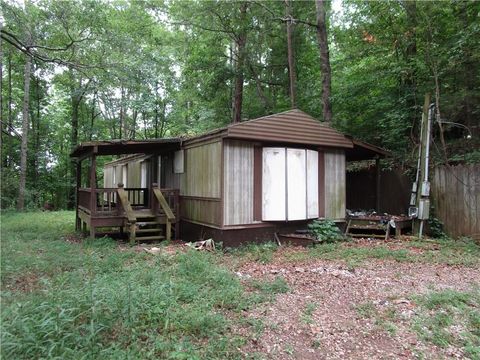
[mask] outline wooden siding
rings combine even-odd
[[[113,167],[105,167],[103,170],[104,178],[104,182],[103,187],[105,188],[109,188],[113,187]]]
[[[254,162],[254,148],[253,143],[233,140],[225,140],[224,146],[224,225],[229,225],[250,224],[254,222],[253,210],[254,190],[254,180],[253,176]]]
[[[450,235],[455,237],[464,236],[472,237],[480,242],[480,164],[475,165],[441,166],[436,167],[433,174],[432,185],[432,198],[434,206],[433,216],[437,217],[443,222],[445,231]]]
[[[127,184],[125,184],[126,187],[131,188],[136,188],[141,187],[141,180],[140,182],[141,174],[141,162],[139,161],[135,161],[128,163],[127,170]]]
[[[180,212],[183,219],[198,223],[202,223],[208,225],[221,226],[221,200],[219,199],[191,198],[183,196],[181,199]]]
[[[181,182],[181,177],[184,174],[175,174],[173,170],[174,170],[173,163],[173,154],[169,155],[161,156],[161,171],[162,173],[161,178],[161,182],[162,187],[166,188],[170,188],[179,189]]]
[[[221,198],[221,151],[222,147],[220,141],[186,149],[185,152],[185,171],[181,177],[180,196],[188,196],[212,198]]]
[[[324,154],[325,172],[325,218],[332,219],[345,219],[345,206],[346,200],[345,183],[346,179],[345,154],[343,150],[326,150]]]

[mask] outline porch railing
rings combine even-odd
[[[92,204],[91,189],[89,188],[80,188],[78,191],[78,207],[90,213],[94,213],[100,216],[117,214],[119,210],[118,207],[119,201],[117,192],[118,188],[98,188],[94,190],[96,206],[93,208]],[[127,199],[131,207],[135,208],[140,207],[147,208],[151,207],[151,202],[150,189],[146,188],[123,188]],[[168,205],[176,215],[178,214],[179,200],[179,191],[176,189],[161,189],[162,194],[163,194]],[[160,208],[160,215],[165,215]]]
[[[139,206],[144,207],[149,207],[149,189],[147,188],[125,188],[125,192],[127,193],[128,200],[133,207]]]
[[[160,189],[155,182],[152,186],[152,208],[154,215],[159,216],[165,216],[166,234],[166,239],[171,241],[171,231],[172,223],[176,223],[176,214],[178,214],[178,190],[170,189]],[[177,212],[174,213],[175,209]]]
[[[90,211],[91,209],[91,189],[89,188],[81,188],[79,189],[78,190],[78,207],[83,209],[84,210]]]

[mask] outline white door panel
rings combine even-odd
[[[289,149],[287,151],[287,201],[288,213],[287,220],[299,220],[306,219],[306,187],[307,183],[306,176],[306,153],[304,149]]]
[[[141,183],[140,187],[142,188],[146,188],[147,186],[147,163],[148,162],[144,161],[142,162],[141,163]]]
[[[262,196],[263,220],[268,221],[275,221],[286,220],[286,190],[285,175],[286,171],[285,162],[285,148],[263,148],[263,167]]]
[[[122,181],[125,188],[127,187],[127,182],[128,174],[127,176],[128,167],[127,165],[123,165],[122,168]]]
[[[307,218],[310,219],[314,218],[318,218],[319,214],[319,205],[318,201],[319,195],[318,190],[318,152],[311,150],[307,150]]]

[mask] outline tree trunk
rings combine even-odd
[[[39,167],[40,161],[39,163],[40,145],[40,99],[41,101],[40,94],[40,84],[39,86],[40,79],[36,77],[36,83],[35,81],[36,89],[36,113],[35,130],[35,138],[34,147],[35,151],[34,158],[34,188],[37,189],[38,182],[39,176]]]
[[[294,55],[293,42],[293,31],[294,23],[293,25],[292,6],[290,0],[285,0],[286,19],[287,39],[288,60],[289,80],[289,89],[291,105],[291,109],[296,107],[296,76]]]
[[[12,69],[11,56],[11,52],[9,52],[8,61],[8,77],[9,81],[8,90],[8,130],[9,134],[13,125],[12,114]],[[6,166],[10,167],[12,162],[11,158],[12,156],[11,152],[12,146],[12,140],[9,136],[8,141],[6,155]]]
[[[124,135],[124,111],[123,107],[124,97],[124,89],[122,85],[121,90],[120,111],[119,117],[120,119],[120,124],[119,128],[120,133],[119,135],[120,139],[122,139]]]
[[[130,138],[134,140],[135,140],[136,136],[137,119],[138,115],[138,111],[137,109],[133,109],[132,120],[132,125],[131,134]]]
[[[162,105],[160,117],[161,121],[160,132],[160,137],[162,138],[164,137],[165,127],[166,113],[166,101],[162,101]]]
[[[93,95],[91,112],[90,123],[89,139],[91,142],[93,138],[94,126],[94,121],[97,115],[95,113],[96,107],[97,91],[94,91],[94,95]]]
[[[144,126],[144,139],[147,139],[147,122],[146,118],[145,111],[142,111],[142,118]]]
[[[72,69],[70,74],[72,82],[71,89],[71,105],[72,109],[71,126],[71,143],[70,145],[72,150],[77,146],[78,142],[79,110],[79,108],[81,101],[82,96],[81,92],[82,84],[81,78],[77,89],[75,78]],[[75,205],[75,190],[76,168],[76,163],[72,160],[70,163],[70,169],[69,184],[67,204],[67,209],[72,209]]]
[[[155,111],[155,120],[154,125],[155,129],[154,130],[155,137],[157,140],[158,136],[158,104],[156,100],[155,108],[154,113]]]
[[[25,205],[25,192],[26,184],[27,162],[28,140],[29,118],[30,81],[31,67],[31,57],[27,55],[26,60],[24,71],[24,95],[22,115],[22,129],[21,148],[20,169],[19,188],[19,192],[17,206],[17,210],[23,210]]]
[[[406,100],[407,113],[413,129],[418,121],[418,116],[416,96],[416,59],[417,50],[416,45],[416,38],[417,16],[416,1],[405,1],[404,3],[407,20],[407,26],[408,26],[405,39],[407,41],[405,54],[405,58],[407,65],[407,69],[406,76],[403,82],[404,95]]]
[[[327,34],[326,12],[325,7],[325,0],[316,0],[316,10],[317,26],[316,30],[318,43],[320,51],[320,58],[322,77],[322,95],[323,117],[325,121],[330,123],[332,120],[332,111],[330,99],[331,95],[331,70],[329,58],[329,52]]]
[[[4,41],[0,40],[0,122],[0,154],[3,155],[4,132],[6,127],[4,122],[5,120],[3,116],[3,42]],[[0,167],[3,167],[6,163],[6,159],[4,162],[3,156],[0,159]],[[3,28],[3,22],[4,21],[0,20],[0,32]]]
[[[267,113],[269,113],[272,107],[268,98],[266,97],[261,84],[260,77],[256,72],[252,64],[249,65],[250,71],[255,80],[257,93],[259,97],[262,102],[265,109]]]
[[[237,55],[236,67],[235,72],[235,77],[234,100],[233,122],[237,123],[241,121],[242,112],[243,96],[244,72],[245,55],[246,39],[246,30],[244,24],[246,19],[247,7],[247,2],[242,2],[240,6],[240,18],[241,28],[238,35],[236,39]]]

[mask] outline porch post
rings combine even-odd
[[[380,211],[380,180],[381,176],[380,165],[380,160],[378,156],[375,158],[376,176],[376,200],[375,198],[376,204],[376,210],[378,214]]]
[[[95,216],[97,204],[96,193],[96,151],[94,151],[91,157],[90,178],[90,188],[91,192],[90,197],[91,195],[90,205],[91,203],[90,209],[91,213],[90,232],[90,237],[94,238],[95,236],[95,226],[92,224],[94,223],[93,218]]]
[[[76,187],[75,208],[75,212],[76,210],[75,217],[75,230],[80,232],[81,228],[81,221],[79,217],[79,212],[78,208],[79,204],[79,189],[81,186],[81,165],[82,159],[77,159],[76,168]]]

